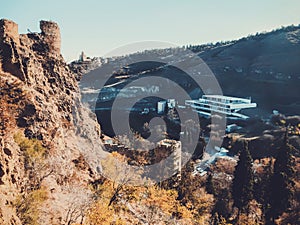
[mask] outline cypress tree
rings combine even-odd
[[[234,176],[232,190],[232,194],[234,202],[234,206],[235,206],[241,210],[241,212],[245,212],[248,204],[253,198],[254,179],[252,167],[252,163],[253,161],[248,148],[248,143],[244,141],[244,148],[240,153],[239,160],[236,167],[235,168]]]
[[[270,198],[271,188],[270,184],[273,174],[273,158],[270,158],[270,160],[268,164],[265,169],[265,174],[261,183],[261,197],[259,200],[263,207],[263,210],[265,214],[269,211],[270,207]]]
[[[209,173],[206,184],[206,189],[207,193],[212,194],[213,194],[215,199],[215,203],[213,208],[212,213],[214,215],[214,219],[211,221],[216,221],[216,215],[217,215],[219,219],[220,215],[223,219],[227,219],[230,214],[231,209],[230,208],[230,204],[231,194],[229,190],[225,188],[220,190],[220,186],[218,189],[216,186],[213,180],[213,176],[212,173]]]
[[[288,139],[288,127],[287,129],[284,138],[283,144],[278,153],[276,157],[276,160],[274,164],[274,172],[270,184],[270,207],[269,211],[266,216],[269,221],[273,221],[280,216],[283,212],[287,211],[290,206],[291,208],[291,203],[294,193],[293,188],[294,184],[293,180],[294,176],[294,168],[293,170],[294,162],[293,156],[292,154],[293,150],[293,146],[290,145]]]
[[[213,177],[212,173],[209,173],[208,178],[207,176],[206,186],[206,190],[208,194],[216,195],[216,191],[215,186],[213,182]]]
[[[216,201],[214,207],[212,211],[214,213],[216,213],[223,218],[228,219],[229,216],[231,211],[230,203],[231,195],[229,190],[228,189],[224,189],[220,191],[220,192],[216,197]]]

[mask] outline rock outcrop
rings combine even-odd
[[[47,21],[40,21],[41,33],[18,34],[18,24],[8,20],[0,20],[0,148],[0,224],[24,224],[24,211],[16,202],[24,201],[34,191],[42,189],[48,194],[39,209],[38,224],[66,224],[70,221],[79,222],[82,218],[80,214],[89,200],[89,192],[88,183],[97,178],[97,160],[94,156],[101,147],[99,143],[100,128],[92,114],[81,105],[78,85],[74,75],[70,70],[60,53],[61,44],[59,27],[56,23]],[[36,140],[46,149],[41,168],[29,167],[24,149],[16,139],[16,134],[23,140]],[[79,215],[77,219],[71,218],[67,212],[71,209]],[[88,161],[80,163],[85,166],[78,167],[75,163],[79,159]],[[35,184],[37,177],[42,178]]]

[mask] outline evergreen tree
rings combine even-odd
[[[218,189],[217,187],[213,180],[213,176],[212,173],[209,173],[208,178],[207,176],[206,189],[207,193],[212,194],[214,195],[215,201],[215,203],[212,212],[213,215],[221,216],[223,219],[227,219],[229,217],[231,209],[230,206],[231,193],[230,192],[227,188],[223,189],[220,190],[220,186]]]
[[[213,182],[213,177],[212,173],[209,173],[208,178],[207,176],[206,186],[206,190],[208,194],[216,195],[215,191],[216,192],[214,183]]]
[[[283,212],[287,211],[290,206],[291,208],[291,202],[294,193],[293,190],[294,181],[293,183],[294,171],[293,167],[294,163],[292,152],[293,152],[293,147],[289,144],[288,137],[288,127],[284,137],[283,144],[279,151],[274,164],[274,173],[271,179],[270,186],[271,191],[270,192],[270,209],[265,218],[269,221],[273,221],[280,216]]]
[[[220,191],[216,197],[216,201],[214,207],[212,211],[213,213],[217,213],[220,216],[225,219],[228,219],[230,215],[231,210],[232,210],[230,206],[230,202],[231,196],[230,192],[228,189],[224,189]]]
[[[252,161],[253,161],[248,148],[248,143],[244,141],[244,148],[240,153],[239,160],[236,167],[235,168],[234,176],[232,190],[232,194],[234,202],[234,206],[235,206],[241,210],[241,212],[245,212],[248,204],[253,198],[253,193],[254,179],[252,167]]]
[[[271,195],[270,197],[271,189],[270,183],[273,175],[273,169],[274,159],[272,158],[270,158],[270,160],[268,164],[264,170],[265,170],[265,173],[261,180],[260,185],[260,190],[261,194],[259,198],[257,198],[257,201],[262,204],[264,213],[266,214],[270,209],[270,203]]]

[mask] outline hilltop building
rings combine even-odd
[[[79,54],[79,58],[78,62],[82,63],[86,62],[90,62],[91,60],[91,58],[86,56],[86,54],[82,51],[80,55]]]

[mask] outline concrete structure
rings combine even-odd
[[[166,103],[167,105],[166,101],[159,101],[157,104],[157,113],[159,114],[163,114],[164,113],[166,108]]]
[[[174,99],[167,99],[169,100],[164,101],[166,100],[159,101],[157,104],[157,113],[159,114],[163,114],[165,111],[167,106],[169,108],[167,109],[172,109],[176,107],[176,100]]]
[[[238,113],[240,110],[248,108],[253,108],[257,106],[257,104],[255,103],[251,103],[251,99],[240,98],[236,97],[232,97],[220,95],[203,95],[201,99],[195,100],[187,100],[186,99],[185,104],[201,115],[208,117],[210,117],[212,112],[223,114],[227,116],[246,119],[248,116]]]
[[[239,126],[235,124],[231,124],[226,126],[226,130],[224,130],[228,133],[236,131],[242,128],[242,127]]]
[[[169,109],[175,108],[176,107],[176,103],[175,99],[168,99],[167,101],[167,105]]]

